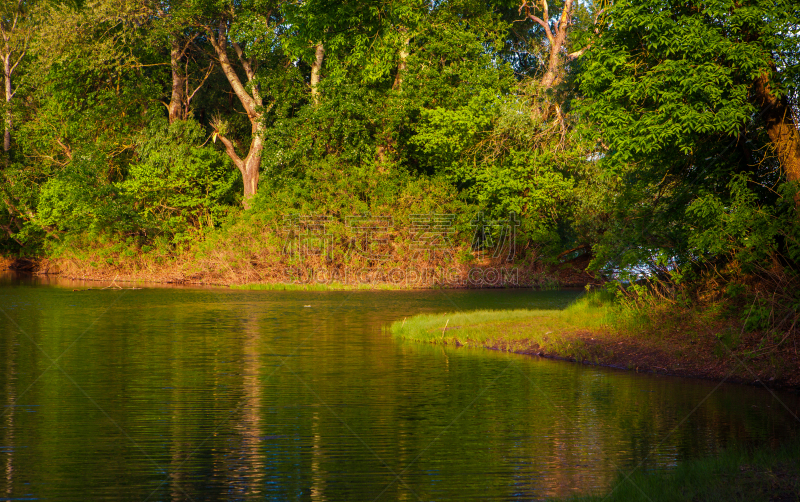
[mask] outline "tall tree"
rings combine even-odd
[[[24,0],[2,0],[0,15],[0,37],[2,37],[2,45],[0,45],[0,57],[3,63],[3,68],[5,107],[5,126],[3,148],[7,153],[11,147],[11,134],[13,125],[11,103],[17,91],[12,84],[12,78],[20,63],[27,53],[33,30],[32,11],[33,7],[32,2]]]
[[[265,107],[264,98],[266,89],[262,90],[262,82],[258,75],[260,63],[266,52],[274,51],[281,26],[280,4],[258,0],[249,2],[223,2],[222,8],[207,8],[197,18],[197,24],[205,33],[225,77],[247,116],[251,129],[249,146],[243,156],[239,154],[232,138],[228,137],[226,125],[218,114],[211,125],[215,128],[214,139],[219,138],[232,161],[242,174],[244,185],[243,206],[248,209],[252,198],[257,192],[265,137],[265,113],[274,105],[274,101]]]
[[[315,51],[314,58],[312,62],[310,80],[311,93],[314,104],[318,106],[320,99],[320,91],[319,87],[325,54],[324,42],[318,42],[315,46]]]
[[[213,62],[206,61],[196,42],[203,33],[192,26],[192,4],[184,0],[152,0],[150,7],[153,17],[150,32],[155,44],[164,44],[169,52],[169,60],[171,83],[169,99],[165,104],[167,108],[170,123],[189,118],[192,100],[208,79],[214,67]],[[199,65],[197,59],[202,61]]]

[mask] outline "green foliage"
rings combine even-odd
[[[404,44],[405,33],[414,29],[428,13],[428,5],[416,0],[385,2],[370,1],[354,3],[330,2],[326,0],[313,0],[287,4],[284,8],[290,27],[283,37],[283,42],[288,53],[294,58],[300,58],[307,62],[313,60],[315,45],[322,42],[326,49],[326,71],[330,84],[336,86],[353,82],[373,84],[389,79],[397,64],[397,52]]]
[[[32,220],[32,224],[47,231],[56,233],[71,232],[79,233],[84,232],[94,235],[104,231],[123,233],[132,231],[136,222],[128,200],[119,194],[117,189],[104,178],[103,169],[102,152],[88,150],[75,152],[75,159],[68,170],[63,170],[41,185],[36,217]]]
[[[131,163],[127,178],[115,186],[132,202],[136,217],[146,232],[169,234],[173,242],[178,243],[194,238],[196,232],[204,227],[213,227],[225,219],[237,204],[241,181],[241,174],[233,168],[224,153],[207,145],[206,133],[198,123],[192,120],[177,121],[170,125],[164,118],[155,118],[140,135],[137,142],[138,162]]]
[[[744,264],[755,264],[770,260],[777,255],[782,254],[788,259],[796,262],[800,257],[800,247],[796,237],[800,234],[793,200],[794,192],[789,184],[782,186],[783,196],[776,204],[768,205],[763,203],[751,187],[749,178],[745,175],[736,175],[729,184],[730,198],[726,203],[716,194],[705,194],[695,199],[687,209],[688,223],[690,232],[689,243],[695,252],[707,256],[717,256],[726,255],[735,256]]]
[[[529,110],[532,104],[516,95],[501,99],[487,92],[474,96],[465,106],[450,110],[440,107],[423,113],[424,120],[413,140],[428,157],[428,162],[441,166],[448,177],[457,185],[463,187],[463,195],[488,211],[490,216],[498,218],[513,212],[523,218],[523,239],[541,243],[558,242],[557,227],[558,221],[566,216],[565,203],[572,195],[574,183],[569,174],[575,161],[568,152],[563,152],[561,132],[557,125],[543,120]]]
[[[9,235],[34,248],[44,242],[88,242],[84,237],[119,239],[146,250],[195,243],[213,227],[239,235],[245,225],[279,225],[286,214],[315,214],[339,217],[356,214],[391,214],[398,225],[410,224],[413,214],[455,213],[457,235],[469,245],[472,220],[480,213],[499,219],[514,211],[522,216],[520,242],[559,249],[570,217],[569,200],[574,200],[576,151],[567,135],[573,125],[530,112],[536,106],[514,72],[525,70],[506,62],[511,2],[485,3],[463,0],[425,4],[410,0],[352,5],[326,2],[278,3],[266,0],[176,0],[155,4],[108,0],[94,0],[85,4],[45,6],[40,13],[43,23],[35,34],[17,149],[12,153],[18,161],[3,171]],[[237,212],[239,179],[220,142],[209,142],[204,129],[214,120],[239,156],[246,154],[254,129],[222,72],[203,73],[212,63],[209,35],[220,29],[229,42],[228,56],[233,62],[248,61],[247,92],[257,91],[264,98],[260,190],[246,219],[220,226]],[[195,119],[168,125],[155,98],[166,104],[177,82],[187,94],[182,103],[192,109]],[[326,47],[319,103],[312,100],[308,89],[309,63],[319,42]],[[169,59],[176,43],[183,48],[177,59]]]
[[[754,80],[764,75],[779,96],[795,96],[798,90],[797,7],[790,2],[674,2],[667,0],[580,3],[572,13],[566,52],[590,48],[581,58],[565,57],[557,87],[546,88],[535,81],[545,68],[550,43],[539,23],[519,20],[519,2],[393,0],[388,2],[174,0],[153,3],[122,0],[94,0],[70,4],[45,4],[37,11],[30,55],[20,68],[13,147],[2,167],[0,187],[4,249],[40,250],[73,239],[84,244],[99,236],[133,248],[163,252],[231,245],[242,264],[253,261],[250,247],[278,245],[263,235],[281,225],[287,215],[319,215],[341,220],[355,214],[391,215],[398,226],[409,224],[415,214],[454,213],[460,263],[473,263],[471,221],[517,216],[518,260],[555,264],[588,250],[595,267],[609,273],[654,274],[684,284],[697,280],[697,264],[735,265],[742,271],[763,271],[770,260],[795,271],[798,256],[793,187],[784,184],[753,89]],[[230,158],[246,156],[256,133],[263,141],[258,192],[249,211],[239,212],[241,180]],[[263,106],[246,110],[211,47],[211,36],[222,36],[245,91],[263,98]],[[162,106],[183,91],[181,104],[191,119],[168,124]],[[316,95],[310,93],[311,66],[318,43],[326,49]],[[340,263],[354,237],[337,226]],[[551,2],[550,17],[560,17],[563,2]]]
[[[602,127],[604,141],[621,162],[636,160],[648,155],[668,155],[680,163],[682,156],[696,154],[704,148],[703,141],[710,134],[735,135],[743,124],[751,119],[756,106],[749,99],[748,89],[763,72],[771,72],[773,52],[796,50],[796,42],[782,36],[797,8],[789,2],[750,2],[740,5],[729,2],[703,2],[677,3],[659,0],[646,2],[615,2],[609,22],[581,75],[582,89],[594,102],[587,110],[591,119]],[[776,77],[776,83],[784,85],[784,92],[798,83],[789,78]]]
[[[653,263],[654,257],[665,251],[679,263],[690,263],[699,253],[705,257],[733,251],[733,240],[740,239],[737,249],[746,252],[738,258],[747,261],[764,258],[775,246],[775,216],[786,211],[781,174],[761,120],[761,104],[754,96],[753,83],[765,74],[777,96],[794,92],[798,84],[797,30],[798,6],[791,2],[679,2],[653,0],[642,2],[615,2],[583,66],[579,87],[586,97],[580,112],[596,126],[586,132],[597,140],[601,177],[617,185],[605,206],[608,219],[597,249],[596,265],[611,264],[612,270]],[[752,182],[745,193],[739,177],[744,176]],[[762,231],[757,224],[773,221]],[[721,224],[729,234],[723,238]]]

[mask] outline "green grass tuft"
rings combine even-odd
[[[506,344],[524,340],[528,345],[534,344],[554,350],[580,354],[582,344],[567,335],[577,330],[598,329],[608,323],[613,311],[613,298],[602,292],[594,292],[583,296],[563,310],[484,310],[415,316],[405,320],[394,322],[389,329],[396,338],[431,343],[455,343],[481,345],[497,343]]]

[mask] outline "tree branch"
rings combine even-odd
[[[590,43],[581,49],[577,51],[568,54],[567,59],[571,61],[576,59],[580,57],[587,51],[591,48],[594,42],[590,42]],[[594,17],[594,30],[593,28],[594,33],[599,35],[599,29],[597,26],[600,17],[604,12],[606,8],[602,8],[596,13]]]
[[[541,0],[544,14],[544,19],[541,18],[531,13],[531,8],[535,9],[536,7],[528,4],[528,0],[523,0],[523,1],[518,10],[518,14],[522,14],[523,8],[525,11],[525,18],[514,22],[523,21],[529,19],[535,22],[544,28],[547,39],[552,45],[554,38],[549,24],[548,13],[548,6],[546,0]]]
[[[222,69],[234,92],[240,100],[248,115],[251,119],[255,119],[259,116],[256,110],[257,103],[253,98],[246,90],[230,61],[227,52],[227,40],[224,20],[220,21],[217,34],[208,26],[203,26],[209,36],[209,40],[216,53]]]
[[[195,87],[194,91],[188,94],[189,85],[188,80],[187,76],[186,82],[187,102],[187,106],[193,97],[199,90],[201,88],[212,72],[214,66],[212,62],[208,68],[203,78],[200,83]]]
[[[9,76],[11,75],[19,64],[22,59],[26,54],[27,49],[25,48],[24,48],[16,61],[11,67],[9,71]]]
[[[249,82],[254,78],[254,73],[251,66],[249,59],[245,57],[243,51],[241,47],[237,42],[233,42],[232,45],[244,69]]]
[[[235,150],[233,143],[229,139],[222,135],[216,132],[217,136],[221,141],[225,147],[226,151],[228,155],[232,160],[238,169],[244,173],[245,165],[242,159],[238,155]]]
[[[252,68],[251,61],[245,57],[243,51],[238,43],[234,42],[232,44],[239,60],[244,70],[248,80],[248,82],[252,82],[255,77],[255,73]],[[251,92],[253,99],[258,106],[262,106],[263,103],[259,88],[256,84],[251,87]]]
[[[562,12],[559,22],[557,31],[561,34],[566,34],[566,30],[571,21],[572,7],[573,0],[566,0]]]
[[[588,45],[577,51],[567,54],[567,59],[571,61],[576,59],[580,57],[588,50],[592,47],[592,43],[588,44]]]

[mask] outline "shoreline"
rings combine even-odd
[[[325,282],[287,282],[283,281],[239,283],[220,281],[209,281],[173,278],[148,278],[125,276],[115,276],[102,274],[89,276],[75,276],[56,273],[38,273],[26,271],[19,271],[0,266],[0,271],[16,273],[21,276],[26,276],[58,280],[100,283],[121,283],[133,285],[172,286],[184,286],[215,287],[246,291],[292,290],[319,291],[345,291],[364,290],[399,291],[427,291],[441,289],[463,290],[512,289],[544,290],[581,289],[586,284],[564,284],[554,288],[543,288],[536,285],[517,285],[509,284],[477,286],[451,283],[426,285],[428,286],[402,285],[389,282],[342,283],[337,281]]]
[[[0,269],[43,277],[57,277],[69,280],[114,283],[189,285],[220,287],[249,290],[276,290],[287,289],[310,290],[358,290],[381,289],[404,290],[457,289],[555,289],[579,287],[595,282],[592,276],[568,266],[545,267],[541,264],[508,266],[490,263],[468,266],[463,264],[423,263],[392,267],[366,267],[354,269],[305,265],[286,266],[281,269],[260,270],[256,263],[248,273],[232,273],[227,276],[220,274],[218,270],[202,269],[192,272],[200,264],[189,261],[177,261],[146,267],[126,267],[119,265],[95,266],[69,259],[0,258]]]
[[[756,343],[757,333],[743,336],[741,345],[727,349],[719,335],[712,330],[700,336],[679,332],[667,333],[630,331],[616,326],[608,320],[610,308],[584,306],[578,309],[551,312],[545,311],[499,311],[415,316],[402,323],[394,322],[389,329],[395,337],[410,341],[454,347],[472,347],[647,374],[701,379],[712,381],[761,386],[771,389],[800,392],[800,360],[785,353],[765,353],[752,358],[748,356],[749,349]]]
[[[786,385],[781,382],[756,380],[751,380],[736,376],[720,375],[669,370],[668,368],[652,367],[641,364],[632,368],[633,362],[626,364],[617,364],[601,361],[595,362],[587,360],[579,360],[573,357],[563,356],[557,354],[524,350],[507,350],[493,346],[483,346],[484,349],[552,360],[611,369],[657,376],[676,377],[702,380],[713,382],[752,386],[760,386],[768,389],[800,393],[800,385]]]
[[[601,358],[597,360],[583,359],[535,348],[516,349],[497,344],[487,344],[480,347],[486,350],[511,353],[519,355],[572,363],[651,375],[697,379],[713,382],[763,387],[768,389],[800,393],[800,383],[790,382],[774,379],[752,379],[728,372],[723,373],[714,371],[693,371],[682,368],[674,369],[652,365],[645,361],[634,358],[626,358],[621,362],[617,359],[608,360]],[[458,348],[466,346],[476,347],[467,342],[456,341],[454,345]],[[632,345],[627,348],[635,350],[643,348]],[[520,340],[523,345],[531,340]]]
[[[447,335],[414,340],[444,345],[480,347],[485,349],[656,375],[692,378],[749,385],[762,385],[768,388],[800,392],[800,360],[794,358],[792,370],[770,361],[756,361],[754,371],[749,363],[740,368],[743,359],[732,350],[726,355],[720,343],[721,335],[711,332],[688,339],[679,333],[659,333],[657,337],[637,337],[625,334],[598,319],[608,313],[606,307],[595,306],[594,318],[573,323],[561,322],[557,329],[527,337],[521,330],[526,326],[504,326],[514,328],[513,336],[497,336],[487,339],[451,335],[460,327],[446,325],[446,314],[440,314],[438,330]],[[54,262],[24,260],[23,265],[45,267],[45,271],[15,268],[14,264],[21,261],[0,257],[0,268],[40,277],[111,284],[217,287],[244,290],[305,291],[375,291],[379,290],[418,291],[437,289],[537,289],[537,284],[487,286],[463,284],[402,285],[384,282],[347,284],[334,281],[326,282],[256,282],[240,284],[223,281],[208,281],[198,277],[160,275],[145,277],[117,273],[113,275],[110,270],[95,270],[96,273],[81,276],[49,272]],[[577,287],[567,283],[556,289]],[[497,326],[483,326],[498,331]],[[544,318],[532,321],[541,324]]]

